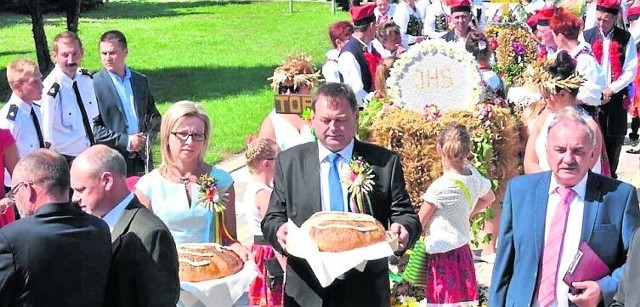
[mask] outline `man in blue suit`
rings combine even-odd
[[[625,262],[631,236],[639,221],[639,209],[635,188],[628,184],[590,172],[588,166],[595,152],[595,134],[573,108],[561,110],[550,126],[547,141],[547,155],[552,171],[517,177],[510,182],[506,192],[498,240],[497,255],[492,278],[489,300],[491,306],[567,306],[571,304],[583,306],[609,305],[617,288]],[[612,273],[597,280],[592,281],[574,282],[572,286],[580,292],[575,295],[569,293],[569,287],[562,280],[578,250],[579,242],[586,242],[607,265]],[[560,193],[570,189],[574,192],[563,203]],[[565,216],[559,224],[557,219],[559,208],[564,208]],[[554,241],[558,243],[559,248],[553,248]],[[554,261],[547,260],[555,254]]]

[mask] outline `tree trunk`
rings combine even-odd
[[[32,21],[32,30],[35,43],[38,64],[41,72],[44,75],[50,71],[54,67],[50,57],[47,41],[46,34],[44,30],[44,26],[43,17],[40,5],[40,0],[30,0],[29,9]]]
[[[67,30],[72,32],[77,33],[78,29],[79,16],[80,14],[81,0],[67,0],[66,16],[67,22]]]

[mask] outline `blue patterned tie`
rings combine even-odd
[[[331,211],[344,211],[344,205],[343,194],[339,175],[338,170],[338,162],[340,155],[336,153],[331,153],[328,157],[330,164],[329,178],[328,179],[329,183],[330,207]]]

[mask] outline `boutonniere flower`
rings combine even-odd
[[[361,156],[353,156],[346,171],[342,178],[343,183],[347,186],[350,197],[351,204],[355,204],[354,210],[358,213],[363,213],[367,212],[372,213],[371,201],[368,194],[373,190],[374,183],[373,179],[375,176],[371,167]],[[367,210],[364,209],[366,205]]]
[[[196,182],[200,187],[198,195],[198,199],[203,207],[211,211],[219,213],[223,212],[226,208],[221,197],[218,192],[217,184],[217,180],[208,174],[204,174],[200,176]]]
[[[224,218],[224,212],[226,208],[223,196],[220,195],[220,191],[217,186],[217,180],[209,174],[200,175],[195,183],[200,186],[197,196],[201,206],[210,211],[214,214],[215,225],[213,243],[224,244],[223,236],[232,241],[236,241],[229,233],[229,232],[226,228]]]

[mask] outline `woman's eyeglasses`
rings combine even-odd
[[[205,140],[205,134],[199,133],[190,133],[183,131],[178,131],[176,132],[171,132],[171,134],[182,141],[187,141],[190,137],[193,142],[201,142]]]

